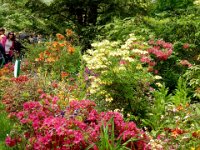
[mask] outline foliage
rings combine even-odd
[[[7,135],[11,130],[13,127],[13,122],[11,121],[7,118],[7,114],[4,109],[4,107],[1,103],[0,106],[0,123],[1,121],[0,128],[0,146],[2,150],[5,150],[9,148],[6,148],[6,146],[4,142],[1,143],[1,141],[4,141],[6,137],[6,133]]]
[[[146,126],[152,136],[157,138],[151,140],[151,146],[156,149],[161,149],[165,148],[170,149],[174,148],[177,149],[187,149],[193,147],[198,148],[199,144],[199,133],[198,133],[200,126],[198,119],[199,115],[199,104],[190,104],[190,100],[188,96],[188,88],[186,88],[186,83],[180,77],[176,91],[173,95],[168,93],[168,89],[163,86],[157,91],[153,91],[153,103],[152,103],[149,115],[149,119],[143,120],[144,126]]]
[[[160,0],[156,0],[155,3],[156,7],[156,11],[164,11],[169,10],[167,11],[172,11],[177,9],[186,8],[189,6],[193,5],[194,0],[164,0],[166,1]]]
[[[152,131],[152,135],[156,137],[157,137],[157,143],[156,140],[151,140],[155,142],[154,144],[158,144],[162,147],[160,148],[173,149],[171,148],[178,149],[189,149],[193,147],[194,148],[198,149],[200,144],[199,141],[199,132],[200,126],[199,122],[197,118],[198,118],[200,114],[199,111],[200,109],[199,104],[195,104],[191,105],[188,104],[184,105],[180,104],[179,107],[169,103],[165,105],[165,113],[161,116],[160,121],[160,123],[164,126],[158,130]]]
[[[124,19],[115,18],[110,22],[104,25],[98,26],[98,34],[96,38],[96,39],[101,40],[105,39],[105,38],[112,41],[116,41],[119,40],[124,41],[128,39],[129,38],[129,34],[133,33],[138,36],[142,36],[142,37],[147,39],[151,38],[149,36],[153,34],[145,25],[146,24],[141,24],[142,18],[142,16],[139,16],[139,15],[135,17],[128,17]]]
[[[148,27],[149,25],[150,30],[155,33],[156,37],[162,38],[164,40],[170,42],[175,43],[174,50],[178,55],[181,59],[186,59],[192,62],[199,63],[198,59],[199,49],[199,24],[200,26],[199,19],[199,9],[195,7],[191,7],[193,8],[189,8],[186,10],[178,10],[174,12],[169,13],[165,12],[157,14],[153,17],[149,17],[149,16],[144,17],[144,22]],[[186,43],[189,46],[185,47]]]
[[[198,65],[194,66],[192,66],[189,70],[188,69],[184,75],[185,80],[186,78],[187,83],[193,90],[194,91],[193,96],[195,98],[198,100],[200,99],[200,85],[199,87],[200,83],[200,66]]]
[[[131,57],[134,50],[137,52],[137,49],[128,50],[127,45],[128,47],[128,42],[124,45],[119,48],[119,42],[110,42],[106,40],[99,43],[93,43],[92,45],[95,50],[88,50],[87,53],[83,57],[86,63],[88,77],[90,82],[88,91],[92,99],[96,100],[99,105],[103,110],[108,108],[114,110],[116,109],[123,110],[125,114],[129,112],[137,116],[144,117],[147,110],[148,97],[145,93],[149,91],[149,86],[153,80],[151,76],[146,70],[148,69],[142,68],[141,64],[138,60]],[[140,50],[144,53],[145,51]],[[134,39],[135,38],[129,38]]]

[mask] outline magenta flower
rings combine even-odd
[[[16,139],[12,139],[10,136],[7,136],[5,140],[5,142],[7,146],[12,147],[16,145],[17,144]]]

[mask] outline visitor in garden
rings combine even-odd
[[[5,36],[5,29],[4,28],[0,28],[0,44],[2,40]]]
[[[2,38],[1,42],[4,49],[5,55],[5,63],[12,62],[12,59],[14,54],[14,50],[15,36],[13,32],[9,32],[8,35]]]
[[[15,57],[19,58],[20,56],[20,58],[24,56],[24,52],[26,51],[24,51],[26,48],[22,43],[19,38],[19,37],[16,36],[16,38],[14,42],[14,43]]]

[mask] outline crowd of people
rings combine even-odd
[[[25,41],[29,43],[30,44],[42,43],[44,40],[44,39],[41,34],[35,35],[37,34],[32,33],[32,34],[21,33],[7,32],[7,34],[6,35],[6,30],[4,28],[0,28],[0,68],[1,66],[13,61],[13,59],[20,56],[21,54],[21,50],[26,48],[22,45],[22,41]]]
[[[14,32],[9,32],[6,34],[5,35],[5,30],[4,28],[0,28],[0,57],[1,65],[8,64],[6,63],[12,62],[14,56],[18,57],[19,56],[20,56],[21,49],[23,48],[22,44],[17,40]]]

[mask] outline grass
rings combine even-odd
[[[10,131],[12,128],[13,124],[11,120],[10,121],[8,117],[7,119],[7,113],[5,112],[3,104],[0,103],[0,150],[11,150],[11,148],[6,147],[5,142],[6,135],[10,133]]]

